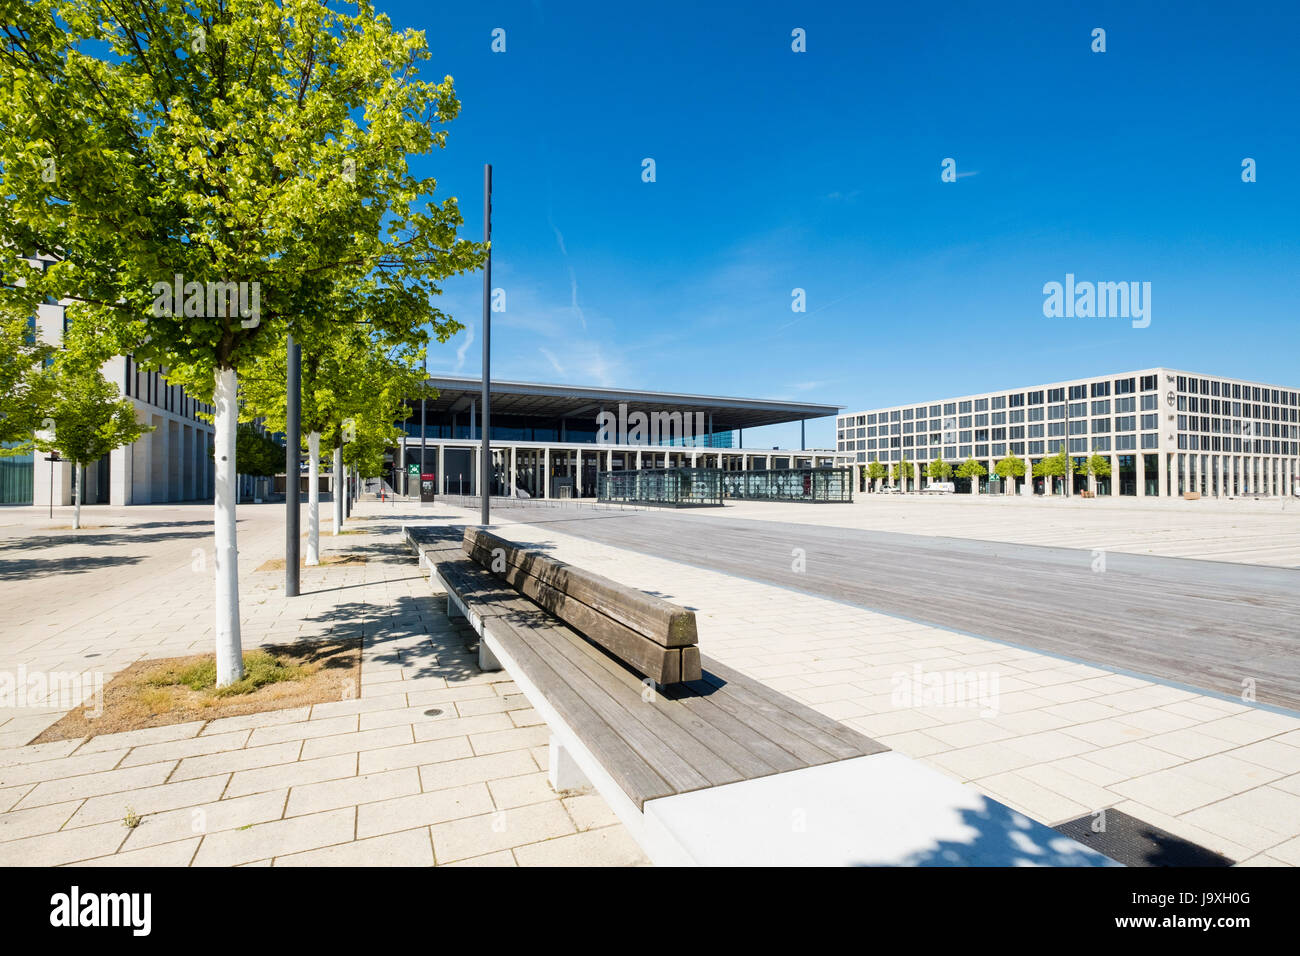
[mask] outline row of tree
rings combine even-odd
[[[1072,474],[1097,477],[1108,477],[1111,473],[1110,461],[1106,456],[1094,454],[1077,462],[1073,461],[1062,447],[1058,453],[1041,459],[1033,465],[1032,476],[1045,478],[1062,477]],[[941,458],[936,458],[925,466],[925,475],[932,481],[946,481],[955,476],[975,482],[989,472],[977,459],[970,458],[955,467]],[[893,480],[897,486],[905,490],[915,471],[915,463],[904,459],[889,467],[875,459],[863,467],[863,474],[866,479],[876,484],[888,478]],[[1006,455],[994,464],[994,473],[1009,483],[1026,475],[1026,468],[1024,458]]]
[[[312,461],[320,444],[333,450],[337,473],[343,447],[372,474],[405,396],[419,396],[426,347],[444,341],[462,327],[433,304],[444,278],[481,267],[487,247],[457,237],[462,220],[455,197],[434,202],[435,180],[413,172],[409,160],[441,147],[460,106],[450,76],[428,81],[420,71],[430,55],[423,32],[397,29],[367,2],[348,8],[315,0],[140,0],[122,5],[101,0],[47,0],[7,5],[0,43],[0,245],[16,255],[0,263],[4,316],[33,316],[42,302],[68,304],[70,348],[93,365],[128,353],[215,409],[215,625],[219,687],[242,677],[235,513],[238,420],[260,416],[271,429],[283,428],[285,343],[290,334],[303,348],[303,420]]]

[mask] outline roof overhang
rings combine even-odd
[[[628,412],[700,412],[712,415],[712,428],[717,432],[787,423],[836,415],[843,409],[839,406],[771,400],[684,394],[600,387],[561,385],[493,380],[491,384],[491,409],[493,414],[535,416],[572,419],[586,418],[594,421],[602,410],[618,414],[620,404],[626,404]],[[481,391],[481,379],[432,375],[427,381],[440,395],[428,404],[428,412],[467,411],[472,400],[477,404]]]

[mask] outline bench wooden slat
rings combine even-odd
[[[816,766],[835,759],[831,754],[803,736],[791,731],[780,722],[755,709],[733,695],[721,693],[718,687],[706,680],[691,682],[685,686],[708,698],[712,704],[753,729],[797,758],[802,766]]]
[[[506,564],[517,567],[546,584],[665,647],[677,647],[697,644],[698,636],[694,613],[660,598],[521,546],[482,529],[470,527],[464,530],[463,547],[490,568],[493,549],[501,549]],[[486,560],[479,558],[475,551],[486,555]]]
[[[553,647],[546,647],[546,665],[606,721],[605,736],[617,735],[636,751],[677,793],[709,787],[710,781],[656,734],[639,722],[588,674],[567,658],[555,652]],[[639,804],[650,797],[637,791],[628,795]],[[527,635],[527,640],[544,641],[543,633],[535,632]],[[585,738],[591,747],[599,738]],[[543,649],[534,644],[534,650],[540,655]],[[569,632],[575,640],[581,638]]]
[[[667,689],[667,693],[685,710],[709,726],[729,737],[755,757],[763,766],[755,765],[751,773],[754,777],[780,772],[803,768],[807,763],[717,705],[707,696],[703,696],[688,683]]]
[[[528,678],[556,709],[567,724],[585,741],[599,749],[600,763],[623,791],[635,800],[639,794],[638,808],[647,800],[674,794],[679,791],[629,743],[611,732],[606,717],[582,690],[557,673],[520,632],[503,617],[499,617],[491,631],[494,639],[500,642],[503,648],[526,672]]]
[[[682,679],[682,649],[665,647],[607,617],[579,601],[573,599],[514,565],[507,565],[503,572],[489,572],[524,594],[554,615],[660,684],[679,683]],[[470,555],[489,569],[491,558],[484,559],[482,550],[477,548]],[[698,670],[686,673],[687,679],[696,679]]]
[[[655,708],[700,741],[707,748],[748,779],[804,766],[797,758],[738,721],[700,696],[686,685],[678,685],[657,692]],[[603,668],[613,680],[623,685],[639,699],[643,688],[638,679],[619,662],[589,643],[574,644],[593,665]]]
[[[708,658],[705,682],[716,684],[716,693],[733,697],[742,705],[753,710],[839,759],[887,750],[871,739],[751,679]]]
[[[538,636],[558,655],[563,656],[619,704],[631,719],[635,720],[683,759],[713,786],[745,780],[745,774],[727,760],[725,755],[716,752],[695,736],[690,729],[675,722],[670,712],[677,712],[679,716],[688,716],[670,701],[665,701],[666,706],[644,700],[642,696],[643,687],[623,670],[623,679],[612,673],[593,656],[600,652],[584,642],[574,641],[557,627],[538,631]]]

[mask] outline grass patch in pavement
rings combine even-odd
[[[305,642],[254,649],[244,653],[245,676],[241,681],[217,690],[214,654],[139,661],[126,668],[105,685],[101,697],[71,711],[31,742],[36,743],[93,736],[194,721],[238,716],[353,698],[359,693],[361,670],[361,638],[348,638]]]

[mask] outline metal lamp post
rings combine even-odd
[[[490,522],[490,500],[492,465],[490,452],[490,340],[491,254],[491,212],[492,168],[490,164],[484,164],[484,241],[488,248],[484,271],[482,316],[483,334],[482,352],[481,419],[480,487],[481,501],[481,524],[487,526]]]
[[[286,534],[285,563],[286,573],[285,594],[289,596],[299,596],[299,522],[300,518],[299,491],[301,411],[301,346],[289,334],[287,342],[287,355],[286,452]]]

